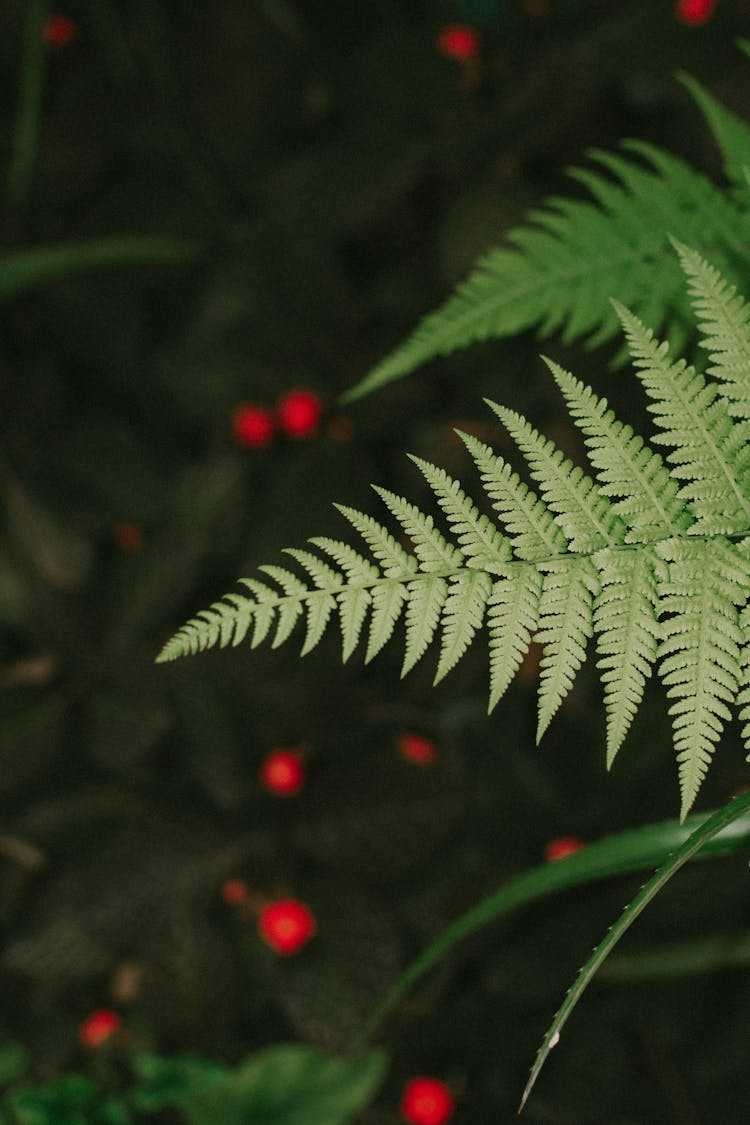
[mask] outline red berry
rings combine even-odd
[[[235,407],[232,416],[232,430],[235,441],[242,446],[257,448],[264,448],[270,445],[274,435],[275,427],[274,419],[270,410],[258,404],[244,403]]]
[[[261,911],[258,921],[258,928],[261,938],[277,953],[283,956],[295,955],[313,938],[317,931],[317,924],[314,916],[308,906],[296,899],[286,899],[269,904]]]
[[[405,1087],[400,1104],[400,1111],[404,1120],[413,1125],[443,1125],[452,1118],[454,1110],[454,1099],[448,1087],[442,1082],[434,1078],[426,1077],[418,1077],[410,1080]]]
[[[478,57],[481,46],[480,35],[476,29],[468,25],[455,24],[443,28],[439,33],[437,40],[437,49],[442,55],[459,60],[466,60]]]
[[[675,7],[676,18],[682,23],[689,26],[697,26],[707,23],[713,16],[716,0],[677,0]]]
[[[297,439],[306,438],[315,434],[319,426],[321,414],[321,402],[317,395],[308,389],[299,388],[288,391],[280,397],[277,407],[277,415],[280,428],[289,437]]]
[[[82,1046],[91,1049],[97,1049],[112,1038],[121,1029],[121,1020],[118,1014],[112,1010],[102,1009],[93,1012],[80,1026],[78,1032],[78,1039]]]
[[[296,795],[303,788],[305,781],[305,770],[304,759],[298,751],[278,749],[272,752],[267,756],[261,766],[260,775],[261,784],[270,792],[280,797],[290,797]]]
[[[224,902],[228,905],[233,906],[237,906],[243,903],[248,898],[248,888],[245,882],[239,879],[228,879],[223,884],[221,893]]]
[[[140,549],[143,543],[143,532],[141,527],[136,523],[129,521],[122,521],[115,526],[114,533],[115,542],[119,549],[125,552],[134,552]]]
[[[66,16],[53,14],[45,20],[42,30],[42,36],[46,45],[53,48],[64,48],[71,44],[78,36],[79,30],[77,23]]]
[[[586,842],[579,836],[572,835],[555,838],[546,845],[544,852],[544,856],[547,861],[558,861],[582,849]]]
[[[422,735],[413,733],[402,736],[397,743],[397,751],[402,758],[408,761],[421,766],[428,766],[434,764],[437,759],[437,749],[435,743],[430,739]]]

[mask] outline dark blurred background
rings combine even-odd
[[[115,1006],[146,1043],[233,1060],[260,1046],[292,1037],[338,1051],[356,1047],[368,1011],[407,961],[459,913],[514,873],[541,861],[548,840],[572,832],[586,839],[678,813],[677,779],[662,697],[650,693],[611,775],[605,773],[601,691],[589,669],[537,750],[533,661],[492,716],[486,717],[486,648],[481,641],[437,690],[429,657],[402,683],[398,640],[369,668],[358,654],[343,668],[334,634],[302,663],[295,647],[212,654],[167,667],[152,663],[168,633],[265,561],[314,534],[349,535],[332,500],[382,515],[371,481],[429,503],[407,450],[437,462],[479,491],[453,427],[460,424],[500,447],[506,440],[480,401],[485,394],[512,405],[573,450],[578,449],[531,336],[469,348],[343,410],[336,400],[448,293],[480,255],[549,193],[584,193],[564,172],[590,148],[634,136],[665,146],[721,180],[719,154],[676,72],[689,71],[735,111],[750,117],[750,67],[733,42],[750,31],[750,3],[722,0],[705,26],[684,26],[669,0],[358,0],[71,0],[60,10],[74,30],[37,46],[27,30],[32,3],[0,4],[0,98],[4,108],[5,250],[8,256],[62,242],[159,237],[125,262],[110,248],[97,269],[70,268],[19,283],[17,257],[3,291],[0,358],[0,1037],[25,1042],[42,1079],[80,1062],[75,1030],[90,1009]],[[619,880],[553,899],[469,940],[399,1007],[380,1036],[395,1054],[390,1079],[362,1125],[395,1125],[397,1092],[409,1073],[441,1073],[460,1093],[457,1123],[511,1121],[539,1038],[577,968],[639,883]],[[638,1125],[734,1122],[746,1072],[748,973],[740,968],[697,979],[594,984],[525,1112],[532,1123]],[[732,860],[686,870],[640,923],[629,947],[747,923],[746,863]],[[294,893],[315,907],[320,933],[304,953],[281,964],[258,940],[251,915],[221,898],[226,879],[243,880],[253,899]],[[316,432],[255,447],[239,442],[231,420],[241,403],[273,409],[280,395],[302,386],[319,397],[324,412]],[[276,747],[304,747],[309,781],[298,797],[280,801],[258,783],[260,763]],[[740,739],[732,732],[707,779],[700,807],[724,801],[746,778]],[[628,374],[607,372],[608,357],[551,340],[543,349],[600,389]],[[477,57],[457,60],[437,47],[442,28],[467,23],[482,36]],[[422,768],[397,754],[398,739],[412,731],[431,739],[438,756]],[[40,111],[12,124],[29,97],[31,66]]]

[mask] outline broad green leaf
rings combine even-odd
[[[230,1071],[227,1065],[186,1054],[165,1058],[154,1055],[139,1055],[132,1061],[137,1083],[132,1100],[136,1108],[147,1111],[155,1111],[169,1105],[180,1104],[192,1099],[199,1093],[224,1081]]]
[[[380,1049],[352,1059],[331,1056],[309,1046],[291,1044],[272,1047],[260,1052],[238,1067],[217,1084],[196,1094],[183,1108],[190,1125],[328,1125],[348,1125],[369,1103],[383,1079],[387,1063],[385,1054]]]

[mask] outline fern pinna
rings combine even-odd
[[[595,637],[606,711],[608,764],[612,763],[640,704],[646,679],[655,668],[669,696],[684,816],[692,805],[733,703],[750,720],[750,407],[750,308],[695,251],[677,246],[710,362],[705,376],[671,354],[633,314],[616,305],[637,374],[649,398],[656,429],[652,444],[666,449],[664,457],[613,415],[606,401],[550,360],[548,365],[585,440],[594,480],[515,412],[490,402],[522,453],[539,492],[532,491],[503,459],[470,434],[460,434],[475,462],[499,523],[480,512],[458,483],[438,467],[414,457],[445,516],[445,534],[430,515],[386,489],[376,489],[413,551],[371,516],[340,505],[339,509],[369,547],[369,555],[328,537],[311,539],[311,549],[289,549],[299,572],[278,566],[261,567],[264,577],[243,579],[244,593],[230,593],[188,623],[167,643],[158,659],[167,661],[217,645],[239,644],[248,634],[255,647],[273,632],[273,646],[281,645],[304,616],[303,654],[315,648],[332,617],[339,616],[345,661],[365,631],[367,662],[389,641],[399,618],[405,617],[404,674],[421,659],[436,634],[441,638],[436,683],[456,664],[484,623],[489,637],[490,710],[509,686],[533,638],[542,645],[538,731],[540,738],[571,687],[591,637]]]

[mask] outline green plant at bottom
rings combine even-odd
[[[28,1061],[22,1048],[13,1043],[0,1051],[0,1084],[14,1083],[3,1098],[0,1122],[10,1125],[129,1125],[167,1107],[173,1108],[186,1125],[299,1125],[348,1125],[371,1100],[383,1079],[387,1056],[377,1049],[357,1058],[342,1059],[300,1044],[278,1045],[260,1051],[234,1067],[192,1055],[166,1057],[135,1052],[127,1059],[128,1073],[121,1077],[120,1088],[113,1091],[105,1080],[79,1072],[66,1072],[47,1084],[19,1082]]]

